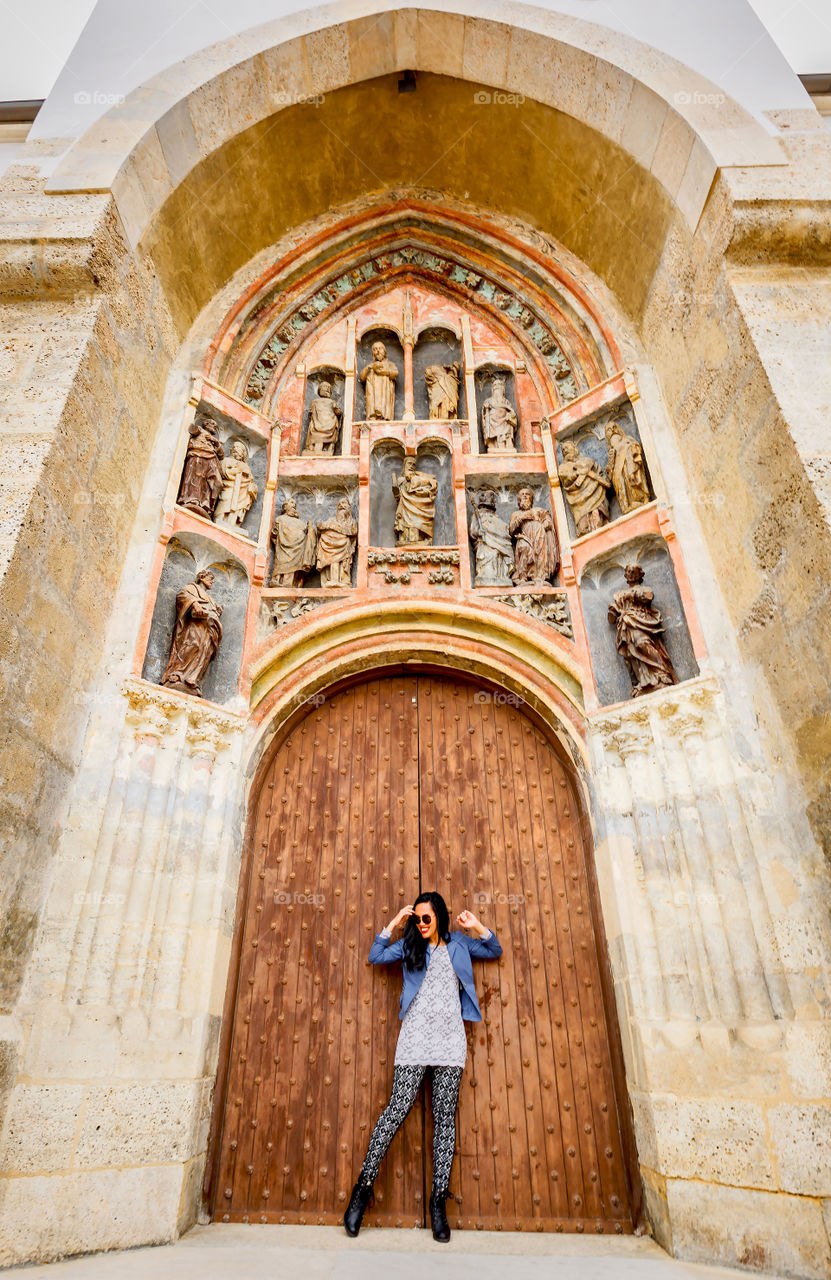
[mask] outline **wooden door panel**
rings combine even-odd
[[[496,931],[504,950],[499,961],[473,961],[483,1021],[466,1025],[469,1052],[457,1115],[458,1145],[447,1215],[458,1229],[631,1231],[631,1220],[582,831],[573,775],[551,743],[510,700],[458,679],[414,675],[377,678],[330,696],[293,730],[274,757],[257,799],[219,1157],[215,1217],[224,1220],[339,1224],[373,1125],[388,1097],[398,1032],[401,965],[367,966],[366,957],[376,930],[423,889],[438,888],[454,916],[467,907]],[[392,1143],[375,1184],[376,1204],[365,1216],[365,1226],[423,1226],[432,1165],[432,1117],[424,1093]]]
[[[548,740],[510,701],[456,680],[419,680],[419,738],[422,787],[422,887],[438,887],[454,914],[467,906],[496,932],[504,948],[501,960],[474,962],[484,1021],[468,1025],[469,1059],[460,1094],[458,1152],[450,1187],[456,1203],[450,1218],[458,1228],[631,1231],[631,1218],[617,1117],[578,809],[573,783]],[[423,798],[431,785],[435,802]]]
[[[311,712],[279,749],[261,789],[255,827],[220,1156],[215,1217],[230,1221],[340,1223],[377,1112],[388,1096],[398,1018],[399,976],[393,971],[366,968],[366,956],[379,923],[418,893],[418,810],[416,680],[376,680],[335,695]],[[414,1225],[423,1219],[423,1120],[418,1106],[394,1140],[376,1183],[377,1204],[370,1217],[378,1225]]]

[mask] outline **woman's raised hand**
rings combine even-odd
[[[409,905],[402,908],[388,926],[392,932],[401,922],[414,913],[414,909],[412,905]]]
[[[483,933],[488,932],[475,915],[470,910],[464,910],[456,916],[457,922],[464,928],[474,929]]]

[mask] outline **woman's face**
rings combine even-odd
[[[430,903],[420,903],[415,906],[414,910],[417,920],[417,926],[422,936],[426,938],[430,937],[436,925],[436,918],[434,910]]]

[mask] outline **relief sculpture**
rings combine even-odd
[[[639,565],[627,565],[624,570],[627,587],[615,593],[613,600],[608,609],[608,622],[616,627],[616,648],[627,665],[632,685],[632,697],[636,697],[666,686],[677,684],[678,679],[664,643],[660,637],[664,630],[662,615],[653,603],[654,593],[643,585],[644,573]]]
[[[514,435],[518,421],[516,413],[505,395],[505,377],[495,376],[491,384],[491,394],[482,405],[482,434],[487,452],[515,452]]]
[[[338,502],[336,513],[333,517],[317,522],[317,554],[316,563],[321,575],[321,586],[329,588],[338,587],[351,587],[352,560],[355,554],[358,526],[353,516],[350,501],[346,496]]]
[[[582,536],[602,527],[609,522],[610,514],[608,493],[612,487],[612,483],[606,471],[591,458],[580,454],[574,441],[566,440],[561,445],[563,460],[559,468],[559,476],[562,488],[573,515],[577,537]]]
[[[360,380],[365,387],[366,399],[366,419],[394,420],[395,412],[395,384],[399,374],[397,366],[388,358],[384,342],[378,341],[372,345],[372,361],[360,372]]]
[[[334,401],[332,384],[327,381],[321,381],[317,392],[310,405],[307,433],[303,455],[308,456],[320,455],[325,456],[333,456],[338,441],[342,418],[342,411]]]
[[[474,500],[469,523],[469,536],[475,547],[475,577],[474,586],[493,586],[510,584],[514,558],[508,525],[496,512],[496,493],[491,489],[484,489],[479,496],[478,503]]]
[[[176,615],[169,659],[160,683],[166,687],[198,697],[202,697],[201,682],[216,655],[222,636],[221,616],[223,608],[210,594],[215,574],[206,569],[197,573],[194,580],[176,594]]]
[[[248,451],[244,442],[237,440],[232,443],[230,456],[221,463],[222,485],[214,512],[214,519],[216,523],[235,529],[239,529],[258,494],[258,487],[248,463]]]
[[[431,420],[455,419],[458,414],[460,375],[460,366],[458,362],[450,365],[434,365],[426,368],[425,375],[429,401],[429,416]]]
[[[177,501],[179,505],[210,520],[224,483],[220,463],[225,453],[218,436],[217,426],[210,418],[196,418],[189,426],[189,441]]]
[[[607,424],[606,435],[608,450],[607,468],[621,512],[625,514],[650,501],[649,488],[641,445],[632,437],[623,431],[619,422],[615,420]]]
[[[394,523],[394,529],[397,545],[432,542],[434,528],[438,482],[434,475],[416,470],[416,458],[409,456],[404,459],[402,473],[392,481],[393,493],[398,503]]]
[[[534,495],[530,488],[522,488],[517,495],[517,509],[511,516],[509,528],[511,537],[515,540],[514,563],[512,578],[514,584],[527,583],[543,584],[551,582],[559,567],[559,547],[551,513],[534,505]]]
[[[295,499],[289,495],[283,500],[281,514],[275,518],[271,533],[274,549],[274,559],[270,586],[302,587],[305,577],[315,565],[316,537],[313,524],[304,520],[298,516]]]

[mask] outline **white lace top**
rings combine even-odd
[[[465,1066],[467,1045],[461,1009],[459,980],[452,965],[447,945],[427,945],[426,971],[419,987],[404,1016],[399,1034],[394,1061],[395,1065],[434,1065]]]

